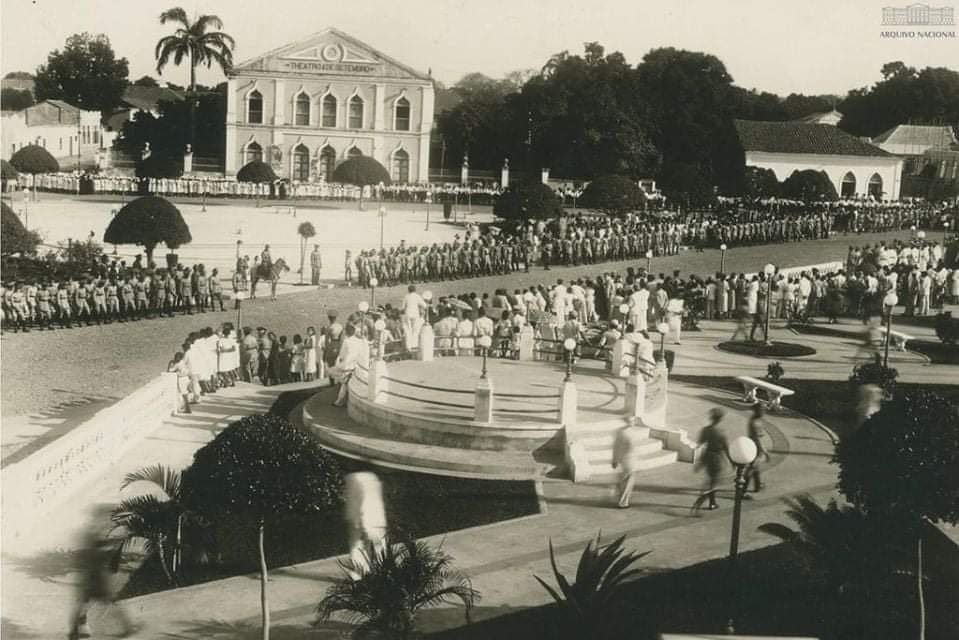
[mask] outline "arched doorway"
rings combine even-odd
[[[319,168],[320,174],[324,181],[328,182],[332,182],[333,173],[336,163],[336,151],[330,146],[328,145],[323,147],[320,153],[320,157]]]
[[[869,180],[868,185],[868,194],[877,200],[881,200],[883,196],[883,181],[881,177],[878,173],[874,173]]]
[[[263,151],[261,145],[254,141],[248,144],[246,148],[245,162],[247,163],[255,161],[263,161]]]
[[[309,152],[305,145],[300,144],[295,147],[292,154],[292,168],[291,175],[292,179],[296,181],[305,182],[309,180],[310,163]]]
[[[392,154],[391,173],[391,181],[399,183],[405,183],[409,182],[409,153],[402,149],[398,149]]]
[[[355,147],[351,147],[347,153],[347,159],[351,159],[364,156],[362,152],[359,148]]]
[[[855,196],[856,192],[856,179],[854,174],[850,171],[843,176],[841,184],[841,197],[846,198]]]

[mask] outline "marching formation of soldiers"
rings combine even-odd
[[[160,269],[153,272],[136,268],[121,269],[115,264],[95,275],[57,280],[52,278],[28,282],[18,281],[0,285],[1,327],[26,332],[33,328],[41,329],[70,328],[75,326],[133,321],[163,316],[173,316],[176,311],[188,314],[224,309],[222,287],[217,268],[207,273],[202,263],[192,268],[180,266],[172,270]]]

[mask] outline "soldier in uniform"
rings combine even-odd
[[[101,325],[107,315],[106,300],[106,293],[102,279],[95,282],[93,293],[93,311],[98,325]]]
[[[353,269],[352,256],[351,251],[347,249],[345,253],[345,257],[344,278],[347,286],[352,286],[353,273]]]

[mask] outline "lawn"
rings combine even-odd
[[[414,473],[377,468],[376,472],[382,480],[388,520],[392,528],[409,533],[418,538],[539,513],[538,496],[533,482],[474,480]],[[267,529],[268,566],[275,568],[343,554],[347,551],[346,533],[340,513],[336,512],[317,516],[284,518]],[[259,571],[254,522],[238,519],[215,527],[214,538],[222,556],[217,564],[192,565],[186,573],[186,586]],[[158,562],[148,562],[137,566],[134,558],[129,579],[121,592],[122,599],[169,589]],[[302,390],[282,393],[271,408],[270,413],[286,415],[316,390]],[[347,458],[336,457],[345,472],[369,469],[368,465]]]

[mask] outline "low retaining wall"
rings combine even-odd
[[[32,524],[58,506],[83,487],[85,483],[97,477],[112,466],[128,449],[156,429],[168,417],[177,411],[177,381],[174,373],[163,373],[122,400],[101,410],[84,423],[19,462],[5,467],[0,474],[3,502],[3,545],[14,547],[21,536],[28,533]]]

